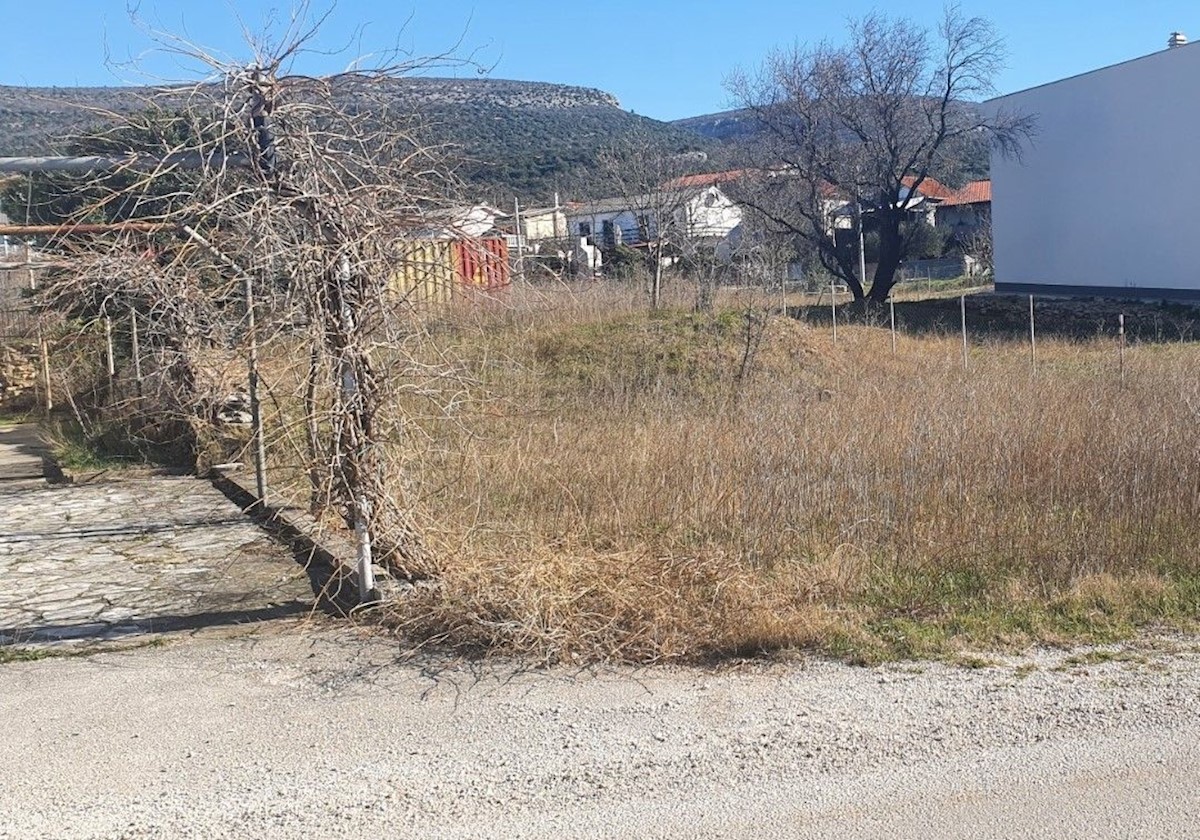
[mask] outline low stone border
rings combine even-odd
[[[237,473],[239,466],[231,469],[212,468],[206,476],[214,486],[276,539],[291,549],[297,561],[309,576],[319,607],[345,616],[366,604],[359,599],[358,573],[353,559],[356,553],[354,544],[348,538],[322,529],[317,521],[305,511],[295,508],[264,505],[257,495],[252,480]],[[41,453],[45,479],[52,483],[82,483],[104,475],[107,471],[77,471],[63,468],[54,457],[48,446]],[[167,474],[186,474],[182,471],[167,470]]]
[[[346,615],[364,604],[359,599],[358,573],[352,560],[356,550],[349,539],[338,534],[325,532],[311,515],[297,508],[264,505],[258,497],[251,481],[233,471],[213,468],[207,476],[213,485],[274,537],[289,546],[309,576],[321,607]]]

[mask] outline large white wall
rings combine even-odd
[[[993,100],[994,107],[1036,116],[1037,132],[1018,161],[992,154],[994,269],[998,290],[1028,284],[1097,288],[1127,295],[1154,295],[1162,289],[1181,297],[1200,297],[1200,43],[1165,50],[1139,59]]]

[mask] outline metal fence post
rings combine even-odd
[[[835,282],[832,278],[830,282],[831,300],[832,330],[832,338],[835,345],[837,341],[837,319],[836,296]]]
[[[250,273],[214,246],[193,228],[182,224],[178,229],[236,273],[243,278],[244,303],[246,308],[248,339],[249,346],[247,356],[248,382],[254,450],[256,489],[261,505],[266,506],[267,486],[265,468],[266,456],[260,404],[258,397],[258,356],[256,320],[252,277]]]
[[[889,315],[890,321],[891,343],[892,355],[896,355],[897,349],[897,342],[895,316],[894,298],[889,295]]]
[[[1029,296],[1029,323],[1031,347],[1031,370],[1036,375],[1036,338],[1035,325],[1034,302],[1034,297],[1031,293]]]
[[[109,385],[111,390],[115,379],[115,354],[113,342],[113,330],[111,317],[106,313],[103,317],[103,323],[105,336],[106,358],[106,366]]]
[[[267,503],[267,485],[265,469],[265,446],[261,408],[258,391],[259,383],[257,334],[255,308],[253,293],[253,282],[249,272],[243,272],[243,287],[247,317],[248,345],[247,357],[248,387],[251,414],[252,432],[255,453],[254,458],[256,489],[261,504],[264,508]]]
[[[136,309],[130,308],[131,350],[136,390],[136,393],[139,398],[143,396],[143,381],[140,357],[140,344]]]
[[[960,296],[961,329],[962,331],[962,353],[964,370],[968,369],[968,344],[966,320],[965,299],[965,294]]]
[[[1125,383],[1125,364],[1124,360],[1126,339],[1125,334],[1125,316],[1122,312],[1118,317],[1118,336],[1119,366],[1120,382],[1123,387]]]
[[[51,414],[53,407],[52,387],[50,371],[49,350],[42,325],[41,319],[37,319],[37,336],[44,389],[44,409],[47,416]],[[28,273],[29,287],[31,292],[36,292],[36,281],[32,263],[32,251],[29,241],[24,241],[26,269]]]

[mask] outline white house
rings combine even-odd
[[[563,239],[568,235],[567,218],[560,206],[520,209],[521,234],[526,242],[532,243],[548,239]]]
[[[900,203],[912,216],[931,225],[935,224],[937,210],[942,205],[953,198],[954,191],[931,176],[926,175],[917,186],[915,176],[905,176],[902,180],[902,187],[900,191]]]
[[[947,229],[960,240],[973,234],[986,226],[990,222],[992,189],[990,179],[970,182],[936,206],[936,226]]]
[[[1165,50],[1102,69],[991,100],[991,107],[1036,117],[1036,132],[1019,159],[992,155],[992,215],[996,291],[1200,300],[1200,266],[1196,232],[1200,209],[1200,48],[1175,32]]]
[[[428,238],[445,239],[467,238],[476,239],[497,234],[496,228],[500,219],[508,218],[508,214],[487,204],[475,204],[437,210],[427,216],[428,226],[420,235]]]
[[[567,227],[572,238],[584,240],[597,247],[611,247],[618,244],[637,245],[657,240],[661,226],[658,213],[669,213],[676,230],[689,239],[720,241],[741,222],[742,209],[714,184],[698,188],[668,188],[659,193],[636,196],[604,199],[589,203],[571,204],[566,207]]]
[[[498,220],[502,218],[507,218],[508,214],[496,208],[486,204],[477,204],[456,208],[451,211],[451,224],[455,230],[465,236],[472,238],[479,238],[494,231]]]

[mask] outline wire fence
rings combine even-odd
[[[814,294],[767,287],[725,286],[717,294],[716,309],[753,307],[804,322],[817,330],[828,330],[833,343],[845,339],[838,331],[865,325],[891,334],[883,339],[882,352],[901,355],[912,351],[911,339],[932,335],[955,338],[961,345],[961,364],[968,370],[990,344],[1027,345],[1031,371],[1038,371],[1040,341],[1100,339],[1112,341],[1114,360],[1125,378],[1127,348],[1142,343],[1190,342],[1199,338],[1200,308],[1149,302],[997,295],[986,289],[953,290],[934,297],[897,293],[884,306],[862,307],[835,284]],[[69,404],[80,382],[95,380],[109,390],[106,397],[142,401],[158,389],[165,374],[177,368],[179,351],[146,339],[151,323],[135,311],[117,312],[78,329],[59,316],[52,323],[34,309],[30,292],[44,268],[10,263],[0,269],[0,408],[11,409],[17,397],[21,408],[48,410]],[[597,312],[633,311],[646,305],[635,283],[594,282],[550,286],[520,282],[487,300],[486,306],[465,297],[454,311],[480,310],[480,328],[499,311],[535,309],[548,313],[563,307],[592,307]],[[244,370],[233,347],[213,348],[211,353],[222,356],[220,377],[206,366],[202,373],[220,381],[209,398],[219,410],[244,390]],[[268,292],[260,303],[263,313],[281,334],[298,331],[294,301]],[[692,286],[680,282],[667,291],[666,306],[695,306]],[[433,315],[436,320],[459,316]]]
[[[15,340],[35,337],[37,332],[37,321],[34,316],[30,295],[36,281],[37,269],[25,265],[27,257],[25,249],[11,249],[10,253],[0,256],[0,339]]]

